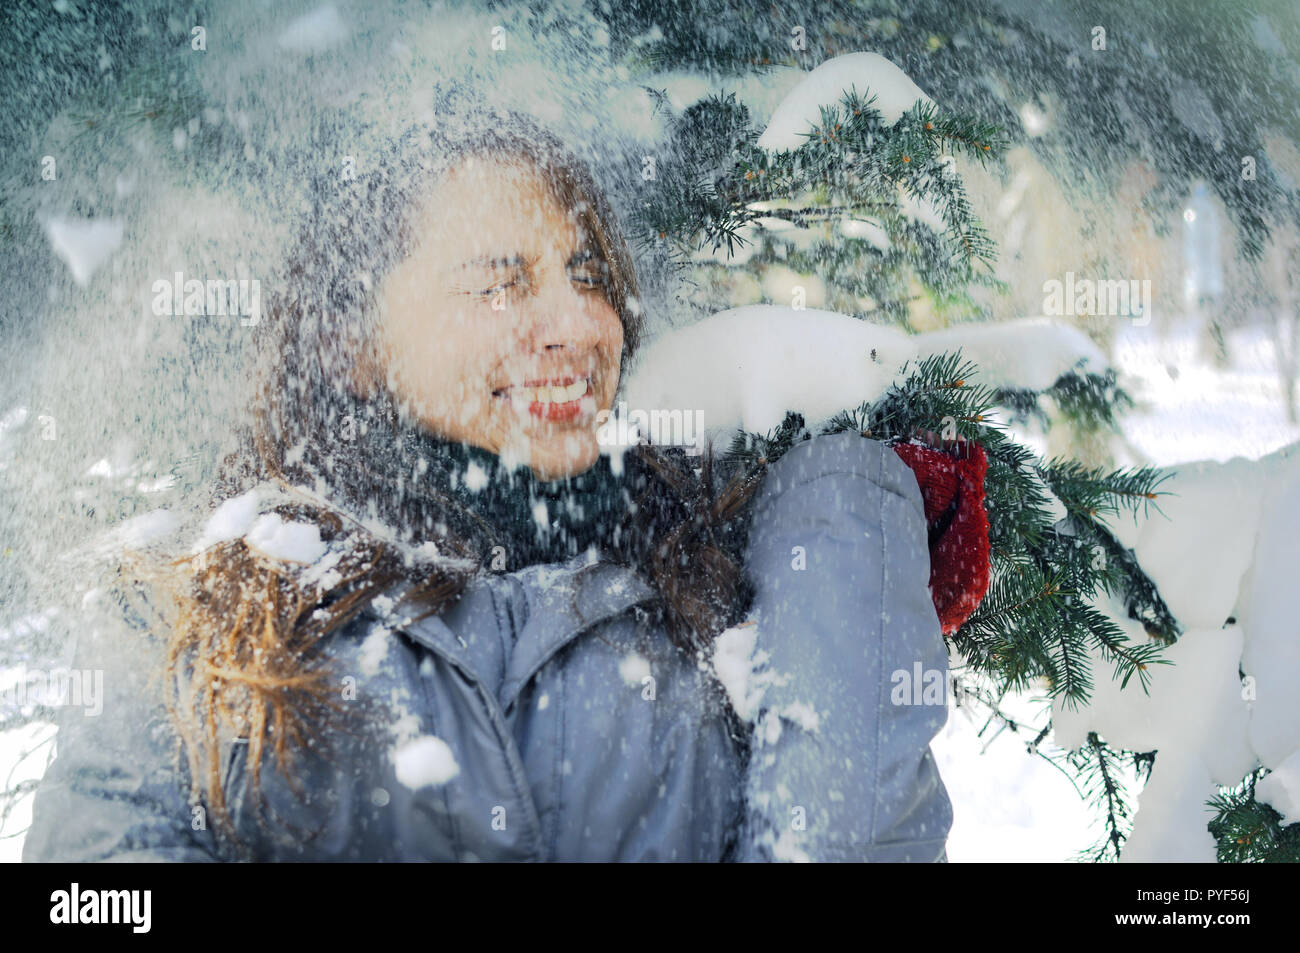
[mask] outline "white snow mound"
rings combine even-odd
[[[963,356],[979,366],[979,382],[990,386],[1047,387],[1081,360],[1086,370],[1103,370],[1107,362],[1095,344],[1075,328],[1038,318],[990,325],[973,324],[917,335],[834,312],[769,305],[751,305],[721,312],[690,326],[668,332],[650,344],[626,384],[625,399],[630,410],[702,411],[705,432],[715,445],[725,445],[739,427],[762,434],[780,425],[787,411],[801,412],[809,426],[825,421],[840,411],[880,397],[908,361],[960,348]]]
[[[918,101],[933,105],[933,101],[895,64],[880,54],[868,52],[858,52],[834,57],[810,72],[786,97],[776,109],[768,126],[757,142],[758,147],[770,150],[790,150],[802,145],[810,128],[821,121],[821,107],[839,104],[844,92],[855,86],[858,94],[875,95],[874,108],[879,110],[885,123],[891,125]]]

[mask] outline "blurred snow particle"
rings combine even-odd
[[[236,538],[245,533],[256,515],[258,504],[258,491],[254,489],[225,501],[212,513],[193,551],[197,553],[217,543]]]
[[[794,831],[789,830],[783,831],[772,848],[773,858],[778,861],[797,863],[808,863],[812,860],[807,853],[798,845]]]
[[[326,551],[326,545],[322,542],[318,526],[300,522],[286,522],[273,512],[259,517],[245,537],[245,542],[251,549],[271,559],[310,565],[322,557]]]
[[[441,557],[436,543],[432,541],[426,541],[411,551],[412,558],[417,562],[424,563],[438,561]]]
[[[488,474],[480,465],[475,462],[471,462],[468,467],[465,473],[464,480],[466,486],[470,491],[477,492],[486,487],[488,483]]]
[[[808,732],[816,732],[820,724],[820,718],[817,712],[809,703],[799,701],[789,704],[781,711],[781,715]]]
[[[382,625],[376,625],[371,630],[362,644],[361,651],[360,663],[363,674],[372,678],[376,676],[388,654],[391,631]]]
[[[716,638],[713,659],[714,670],[727,693],[734,709],[739,716],[747,721],[753,721],[757,714],[768,681],[755,676],[755,669],[767,660],[767,653],[756,650],[758,627],[754,625],[741,625],[724,631]]]
[[[112,220],[77,220],[58,218],[51,218],[45,225],[46,234],[57,257],[67,265],[78,285],[85,287],[93,274],[112,254],[121,244],[124,230],[121,222]]]
[[[157,509],[126,520],[122,527],[124,546],[129,549],[139,549],[175,530],[179,523],[179,518],[168,509]]]
[[[279,48],[299,53],[319,52],[337,44],[347,37],[348,30],[334,5],[323,6],[292,21],[279,36],[276,41]]]
[[[460,769],[449,746],[437,737],[425,735],[403,745],[394,752],[393,759],[398,780],[412,790],[427,786],[444,784],[459,774]]]
[[[1020,107],[1019,116],[1026,134],[1032,137],[1040,136],[1045,132],[1048,126],[1048,118],[1034,103],[1026,102]]]
[[[630,653],[620,661],[618,670],[621,678],[627,685],[634,686],[642,685],[643,679],[650,677],[650,664],[644,657],[635,653]]]
[[[890,250],[892,243],[885,229],[877,222],[870,220],[844,218],[839,225],[841,234],[847,238],[859,238],[884,251]]]

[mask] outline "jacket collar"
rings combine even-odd
[[[609,562],[590,564],[581,556],[563,565],[542,565],[530,567],[517,574],[525,596],[525,612],[501,691],[501,702],[506,709],[513,703],[523,686],[557,653],[578,636],[653,598],[655,594],[651,586],[630,568]]]
[[[559,651],[582,634],[654,597],[654,589],[630,568],[609,562],[591,563],[581,555],[565,563],[535,565],[505,577],[488,576],[482,594],[466,592],[466,598],[486,597],[488,588],[506,583],[517,631],[498,699],[503,711],[509,709],[526,683]],[[464,644],[440,616],[431,615],[412,623],[394,623],[393,627],[451,662],[470,680],[479,685],[483,680],[470,664]]]

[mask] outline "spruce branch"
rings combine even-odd
[[[1255,800],[1255,783],[1269,773],[1263,767],[1247,775],[1240,786],[1223,790],[1206,804],[1217,813],[1206,827],[1217,841],[1217,861],[1228,863],[1300,863],[1300,822],[1283,825],[1282,815],[1269,805]]]
[[[910,112],[891,126],[885,126],[871,96],[850,90],[837,103],[821,107],[820,120],[801,135],[804,140],[797,148],[769,153],[758,148],[748,112],[731,94],[706,97],[668,125],[672,161],[662,164],[654,193],[636,218],[634,231],[642,243],[674,239],[682,249],[727,246],[729,258],[744,241],[738,232],[765,215],[798,223],[864,215],[886,219],[891,234],[901,234],[907,216],[900,202],[900,192],[933,204],[944,224],[944,239],[951,246],[941,269],[966,274],[974,260],[992,263],[995,247],[973,212],[959,178],[940,154],[949,145],[971,148],[985,159],[1001,141],[990,126],[964,117],[938,121],[935,113]],[[800,208],[758,209],[757,204],[803,196]],[[951,284],[951,278],[933,278],[934,287]],[[651,93],[657,109],[664,105],[664,96]]]
[[[1080,858],[1097,862],[1118,860],[1124,844],[1131,832],[1135,797],[1124,782],[1123,774],[1125,755],[1129,756],[1135,773],[1140,781],[1149,774],[1155,753],[1137,753],[1118,751],[1109,747],[1095,732],[1090,732],[1083,747],[1070,754],[1068,759],[1083,781],[1086,799],[1100,807],[1105,832],[1100,842],[1082,853]]]
[[[852,432],[894,444],[928,433],[974,440],[984,448],[988,462],[985,484],[990,546],[990,584],[981,604],[952,637],[953,644],[974,670],[990,676],[1002,687],[1028,688],[1038,677],[1071,708],[1088,701],[1094,688],[1090,649],[1110,667],[1123,688],[1135,677],[1145,691],[1166,639],[1135,644],[1114,621],[1090,604],[1102,593],[1124,596],[1130,617],[1141,618],[1149,631],[1177,634],[1177,624],[1132,554],[1121,547],[1102,519],[1106,515],[1133,512],[1152,503],[1165,476],[1151,469],[1107,471],[1061,460],[1046,462],[1008,438],[995,419],[997,392],[979,384],[977,367],[958,351],[929,356],[904,365],[897,378],[880,397],[837,413],[818,430],[822,433]],[[765,435],[738,433],[729,453],[732,467],[774,463],[795,441],[811,437],[803,417],[790,413],[780,427]],[[1066,508],[1067,519],[1054,522],[1049,505],[1054,494]]]

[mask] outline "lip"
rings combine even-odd
[[[590,376],[571,375],[547,379],[531,379],[519,385],[511,385],[494,391],[494,396],[500,397],[513,403],[511,392],[515,387],[568,386],[579,381],[585,381],[586,389],[583,394],[573,400],[561,403],[533,401],[528,404],[528,413],[537,418],[553,422],[568,422],[576,420],[588,413],[594,412],[593,385]]]

